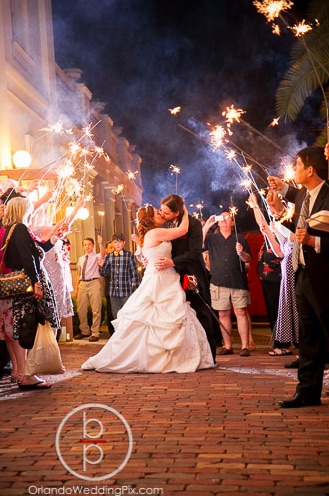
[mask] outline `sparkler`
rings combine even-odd
[[[273,119],[273,121],[269,124],[269,128],[270,127],[278,126],[279,124],[280,116],[278,117]]]
[[[176,107],[172,109],[168,109],[168,110],[172,115],[176,115],[181,111],[181,107],[179,106]]]
[[[168,167],[172,170],[171,175],[175,174],[176,175],[175,184],[176,185],[175,192],[177,195],[178,187],[178,174],[180,174],[180,168],[174,165],[170,165],[170,167]]]
[[[103,222],[105,214],[105,212],[100,210],[99,209],[98,214],[100,218],[100,236],[102,236],[103,230]]]
[[[215,127],[210,133],[211,144],[215,147],[213,148],[219,148],[223,145],[223,141],[226,134],[226,132],[224,128],[220,125],[216,125]]]
[[[128,206],[126,200],[126,199],[123,193],[124,187],[124,186],[125,185],[121,184],[114,189],[112,189],[112,193],[117,194],[121,194],[121,197],[127,213],[129,213]],[[131,223],[134,227],[135,224],[134,221],[131,221]]]
[[[292,8],[293,4],[292,0],[264,0],[262,1],[254,0],[253,3],[259,13],[263,14],[266,18],[268,22],[273,21],[280,16],[281,12],[284,12]]]
[[[279,17],[284,22],[286,26],[294,32],[296,38],[300,40],[308,56],[323,96],[326,109],[327,139],[329,143],[329,111],[327,98],[317,68],[314,63],[314,59],[321,68],[329,77],[329,72],[324,66],[314,55],[307,46],[304,35],[312,29],[311,24],[305,24],[304,20],[297,25],[290,27],[283,17],[281,12],[285,12],[293,6],[293,2],[289,0],[264,0],[262,1],[254,0],[253,4],[259,12],[265,16],[268,22],[273,21],[274,19]],[[320,25],[316,19],[316,26]],[[328,162],[328,169],[329,167],[329,160]]]
[[[138,171],[133,172],[129,170],[126,173],[128,177],[128,179],[133,180],[137,179],[136,178],[136,175],[140,172]]]
[[[199,211],[201,221],[203,218],[202,209],[204,208],[203,201],[202,202],[195,205],[195,206]]]
[[[229,208],[229,212],[233,220],[235,232],[236,240],[237,244],[239,242],[238,237],[238,235],[236,223],[236,216],[238,211],[237,207],[233,206],[232,198],[231,197],[231,202],[232,206],[230,207]],[[240,265],[240,269],[241,273],[243,271],[242,262],[240,257],[237,258],[239,258]]]
[[[284,164],[283,175],[283,180],[286,182],[291,182],[295,187],[296,185],[296,183],[294,181],[294,176],[295,174],[293,168],[293,164],[289,163],[290,164]]]
[[[293,31],[294,31],[295,36],[297,37],[305,35],[307,32],[312,30],[312,26],[308,24],[305,24],[305,20],[302,21],[302,22],[297,25],[295,25],[292,27],[289,28]]]
[[[245,110],[235,108],[234,104],[233,103],[230,107],[226,107],[226,110],[222,112],[222,115],[227,118],[225,122],[231,124],[235,122],[240,122],[241,115],[247,112],[243,111]]]

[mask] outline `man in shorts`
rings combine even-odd
[[[229,212],[223,212],[217,221],[215,215],[210,216],[203,228],[205,250],[209,252],[210,270],[211,278],[210,282],[211,304],[212,308],[219,311],[220,322],[224,329],[222,333],[224,345],[218,354],[223,355],[233,354],[232,339],[231,335],[232,331],[231,306],[233,306],[237,321],[237,325],[242,345],[240,356],[246,357],[250,356],[249,343],[249,328],[247,306],[250,302],[250,297],[245,264],[251,261],[251,251],[245,238],[241,235],[233,232],[234,222]],[[218,228],[214,230],[208,230],[218,221]]]

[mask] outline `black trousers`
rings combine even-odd
[[[261,279],[261,284],[264,297],[265,304],[272,333],[274,331],[276,322],[277,321],[279,302],[280,290],[281,280],[275,281],[268,281],[265,279]]]
[[[197,317],[204,329],[209,343],[214,361],[216,364],[216,346],[215,325],[215,321],[209,310],[198,295],[192,291],[186,290],[186,299],[191,303],[191,307],[196,311]],[[204,297],[205,301],[208,303],[206,297]]]
[[[329,339],[329,299],[328,290],[323,288],[321,284],[316,288],[312,287],[307,269],[300,268],[296,275],[297,279],[296,288],[296,299],[297,307],[300,319],[300,339],[299,346],[300,364],[298,370],[298,379],[297,392],[312,399],[320,399],[322,390],[323,376],[327,355]]]

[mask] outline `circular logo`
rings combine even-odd
[[[108,479],[114,476],[124,468],[130,458],[133,442],[132,435],[129,425],[123,416],[114,409],[102,404],[92,403],[80,406],[70,411],[62,420],[57,430],[55,444],[57,455],[62,465],[73,475],[81,479],[92,481],[100,481]]]

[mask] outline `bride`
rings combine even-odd
[[[147,258],[148,262],[141,284],[118,313],[117,319],[112,322],[115,332],[100,352],[83,363],[81,367],[85,370],[96,370],[100,372],[125,373],[164,373],[173,372],[184,373],[214,367],[212,355],[205,332],[198,320],[194,311],[186,301],[185,294],[180,284],[180,278],[173,267],[159,271],[153,266],[159,257],[171,257],[171,241],[186,234],[188,230],[188,212],[184,205],[184,214],[180,226],[169,229],[160,227],[165,223],[159,212],[151,205],[138,209],[138,229],[143,255]]]

